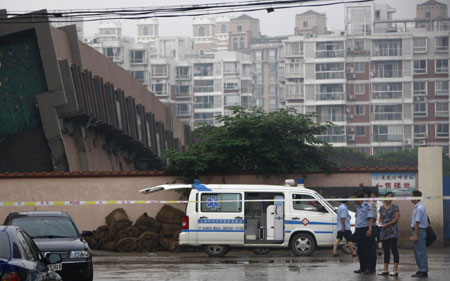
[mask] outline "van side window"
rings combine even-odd
[[[313,196],[307,195],[297,194],[293,194],[293,208],[296,210],[311,211],[320,212],[319,209],[321,205]],[[312,200],[310,201],[296,201],[294,200],[299,200],[301,199]]]
[[[208,193],[201,195],[201,212],[241,212],[242,208],[242,201],[234,202],[219,202],[225,200],[242,200],[242,195],[239,193]]]

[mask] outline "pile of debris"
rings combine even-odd
[[[162,209],[157,213],[156,219],[149,217],[147,213],[142,214],[133,225],[124,209],[120,208],[113,210],[106,218],[106,225],[100,226],[89,236],[84,237],[91,249],[100,250],[124,252],[128,252],[137,251],[142,252],[162,250],[174,251],[178,249],[178,237],[181,231],[181,223],[185,213],[168,205],[164,205]]]

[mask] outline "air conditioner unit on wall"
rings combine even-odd
[[[355,141],[355,135],[348,135],[347,137],[347,141]]]
[[[412,142],[411,139],[405,139],[404,142],[405,145],[411,145]]]
[[[353,101],[356,100],[356,96],[354,95],[349,95],[349,100]]]
[[[419,140],[418,145],[421,146],[426,146],[426,140]]]

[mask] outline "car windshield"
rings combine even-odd
[[[66,218],[54,218],[44,217],[46,218],[38,217],[28,217],[24,218],[18,218],[13,220],[11,224],[18,226],[22,228],[28,233],[31,238],[74,238],[78,237],[77,232],[73,224],[70,219]]]
[[[0,232],[0,259],[10,259],[10,244],[8,236],[5,232]]]

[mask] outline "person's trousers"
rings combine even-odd
[[[372,233],[371,237],[367,237],[366,234],[368,227],[363,228],[356,228],[355,233],[355,241],[357,244],[357,252],[360,264],[360,269],[364,271],[367,270],[374,272],[376,267],[376,261],[377,257],[376,248],[376,244],[374,235]]]
[[[391,238],[382,241],[382,245],[384,250],[384,262],[385,264],[389,264],[390,262],[390,253],[392,250],[392,252],[394,259],[394,263],[399,263],[399,254],[397,244],[397,238]]]
[[[426,229],[420,228],[419,227],[418,234],[418,239],[414,244],[414,254],[417,266],[418,266],[419,272],[428,272],[428,261],[427,257],[426,240]],[[412,234],[414,237],[414,229],[412,229]]]

